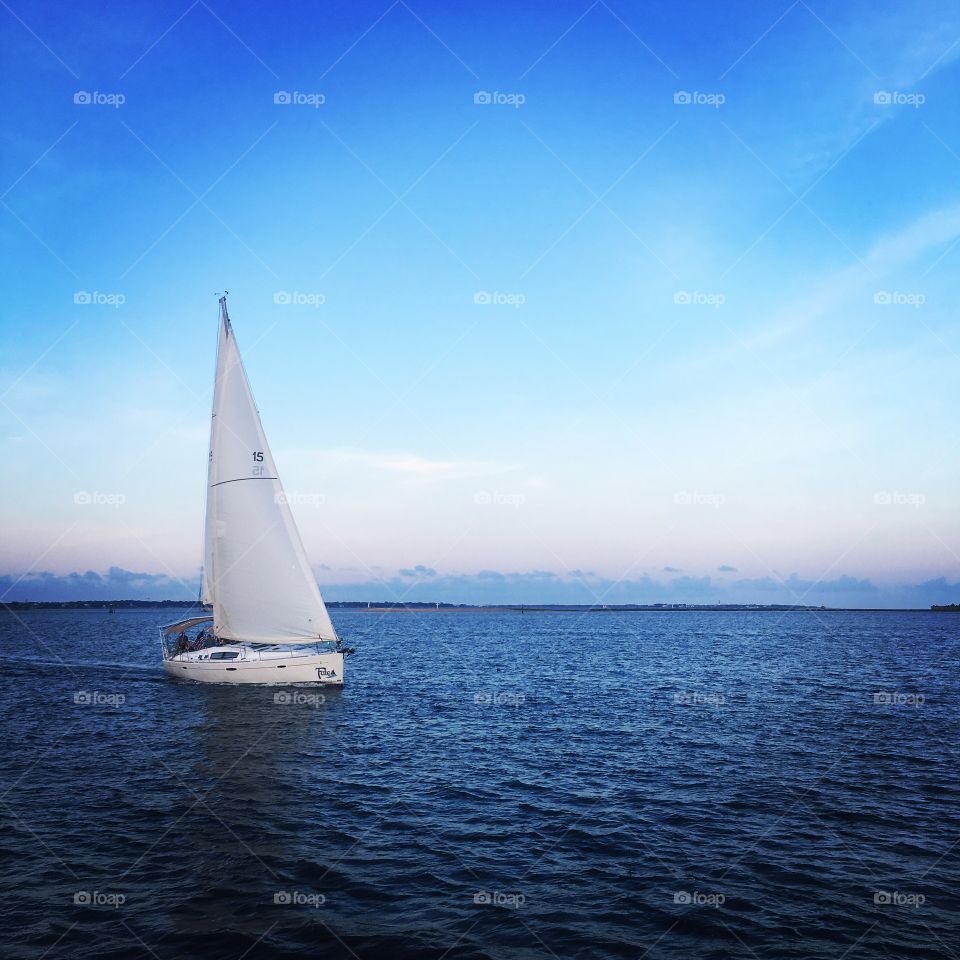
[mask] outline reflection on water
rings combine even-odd
[[[297,857],[298,832],[290,820],[290,792],[285,773],[305,743],[322,736],[329,711],[328,694],[308,688],[223,687],[190,683],[189,693],[201,721],[194,729],[183,786],[189,809],[171,842],[186,861],[197,865],[191,884],[202,893],[179,902],[168,916],[174,930],[185,943],[193,936],[214,937],[221,931],[257,937],[268,927],[300,919],[278,908],[286,890],[289,865]],[[232,863],[232,869],[225,876],[224,863]]]

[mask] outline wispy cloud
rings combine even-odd
[[[759,324],[739,335],[731,345],[710,353],[700,352],[679,365],[689,370],[715,368],[737,357],[761,354],[802,333],[818,322],[839,316],[841,312],[856,304],[868,304],[872,296],[892,273],[960,237],[960,202],[926,212],[903,226],[879,235],[856,262],[823,274],[810,285],[806,294],[794,299],[785,307],[762,319]]]
[[[504,473],[517,469],[514,465],[477,459],[433,459],[408,450],[384,451],[345,447],[327,449],[291,451],[284,456],[284,463],[288,457],[310,464],[320,473],[372,471],[396,475],[419,481],[438,481],[481,477]]]

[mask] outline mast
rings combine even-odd
[[[224,295],[219,297],[220,317],[208,468],[205,543],[204,591],[213,608],[216,635],[237,642],[270,642],[303,643],[338,639],[305,551],[271,453],[233,332]]]
[[[221,309],[221,321],[229,331],[230,328],[230,321],[227,308],[227,297],[230,292],[225,290],[224,295],[219,298],[219,302]]]
[[[217,402],[217,385],[220,368],[220,357],[221,331],[231,329],[227,308],[227,298],[229,291],[225,289],[223,295],[219,297],[220,313],[215,354],[213,386],[211,402],[211,422],[208,447],[208,468],[205,492],[206,500],[202,573],[200,587],[200,605],[211,605],[215,602],[213,594],[215,554],[211,549],[210,535],[211,515],[214,505],[210,495],[210,488],[214,467],[214,439]]]

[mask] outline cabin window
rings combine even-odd
[[[239,653],[236,651],[219,651],[210,654],[210,659],[219,660],[231,660],[239,657]]]

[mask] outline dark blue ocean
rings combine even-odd
[[[0,614],[2,705],[2,936],[5,956],[21,958],[360,958],[744,958],[957,958],[960,953],[960,641],[960,616],[917,613],[625,613],[547,614],[333,612],[338,628],[359,653],[348,661],[347,686],[320,699],[307,688],[225,688],[169,681],[160,669],[156,625],[165,614],[149,611]]]

